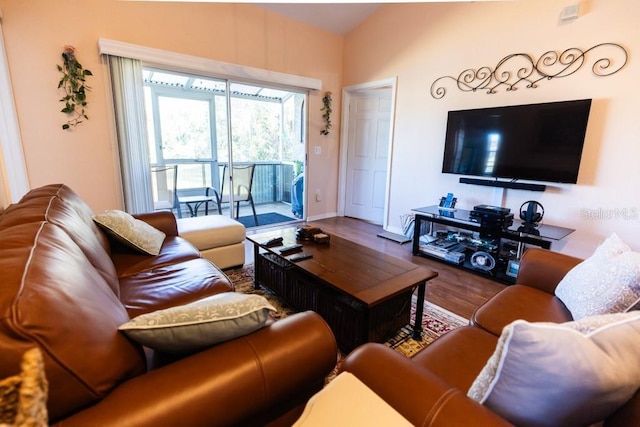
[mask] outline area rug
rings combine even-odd
[[[415,340],[411,337],[412,329],[408,325],[397,332],[395,336],[389,339],[385,344],[407,357],[411,357],[443,334],[461,326],[468,325],[469,321],[436,305],[425,301],[422,322],[423,332],[421,340]],[[275,294],[264,288],[255,289],[253,282],[254,273],[253,265],[247,265],[241,268],[226,270],[225,272],[234,285],[237,292],[260,294],[268,299],[278,311],[273,315],[277,319],[285,317],[295,312],[290,306]],[[412,306],[411,319],[415,317],[416,299],[415,295],[412,299]]]
[[[285,222],[294,221],[298,219],[290,217],[274,212],[257,214],[258,221],[258,225],[262,226]],[[256,227],[255,220],[253,215],[238,217],[237,220],[241,223],[246,227]]]

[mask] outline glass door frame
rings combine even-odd
[[[308,106],[309,91],[301,88],[275,87],[267,83],[259,82],[246,82],[236,79],[211,77],[192,73],[160,68],[156,66],[144,66],[145,70],[177,75],[195,79],[206,79],[226,84],[224,93],[208,92],[199,92],[195,90],[184,90],[178,87],[163,87],[153,84],[144,84],[150,87],[151,95],[151,106],[153,113],[153,134],[149,137],[153,139],[153,147],[155,160],[154,164],[169,164],[192,163],[196,161],[206,161],[211,162],[211,186],[220,190],[219,181],[222,177],[217,167],[220,162],[226,162],[231,172],[233,170],[234,158],[232,97],[233,99],[232,85],[236,84],[252,86],[297,94],[303,97],[299,116],[301,141],[304,145],[303,166],[303,172],[306,167],[308,156]],[[208,159],[178,159],[165,157],[162,145],[162,135],[159,100],[163,97],[209,101],[209,131],[212,157]],[[224,96],[225,100],[226,127],[226,137],[228,149],[227,158],[223,159],[218,154],[218,139],[219,133],[217,128],[216,113],[221,112],[219,107],[216,111],[216,96]],[[284,133],[284,102],[281,102],[281,118],[279,156],[278,161],[283,162],[282,152]],[[234,206],[233,192],[229,192],[229,205]],[[237,97],[250,97],[250,95],[242,94]],[[228,174],[229,180],[233,179],[231,174]],[[228,213],[233,217],[233,209]],[[228,186],[231,182],[225,182],[224,185]],[[188,195],[184,190],[180,194]],[[306,203],[302,204],[306,211]],[[302,193],[306,196],[306,190]]]

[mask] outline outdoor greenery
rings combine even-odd
[[[283,109],[280,104],[240,98],[232,98],[231,106],[233,119],[231,132],[234,149],[233,154],[235,162],[278,162],[282,160],[291,161],[304,158],[304,146],[295,130],[295,120],[291,113],[283,120]],[[159,98],[159,112],[162,125],[162,149],[164,159],[208,159],[215,158],[223,162],[229,158],[226,128],[227,124],[224,96],[216,96],[215,105],[215,128],[217,147],[217,153],[211,153],[212,147],[210,143],[211,126],[208,101],[164,96]],[[280,143],[283,138],[282,153]]]
[[[230,155],[226,98],[224,92],[181,88],[169,85],[146,84],[145,95],[150,163],[179,164],[178,188],[198,188],[217,184],[218,178],[215,172],[223,170],[217,166],[228,163]],[[288,186],[293,178],[294,165],[297,161],[296,174],[301,173],[306,151],[304,109],[306,97],[303,93],[283,93],[282,98],[253,96],[242,93],[234,93],[230,100],[231,113],[230,130],[233,153],[233,162],[284,165],[291,176],[281,177]],[[261,173],[273,173],[277,169],[263,168]]]
[[[233,156],[235,162],[258,161],[280,161],[280,131],[282,119],[282,110],[280,104],[268,102],[264,102],[242,98],[231,98]]]
[[[209,101],[163,96],[158,98],[160,119],[162,126],[162,148],[165,159],[209,159],[215,157],[210,143],[210,126]]]

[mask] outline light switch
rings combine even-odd
[[[315,146],[314,151],[314,152],[316,155],[320,155],[322,151],[321,146]]]

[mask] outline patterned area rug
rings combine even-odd
[[[461,326],[468,325],[469,321],[434,304],[425,302],[422,321],[423,331],[422,339],[416,341],[411,337],[412,331],[408,325],[398,331],[394,337],[384,343],[407,357],[411,357],[443,334]],[[296,312],[275,294],[264,288],[254,289],[253,280],[253,265],[248,265],[241,268],[226,270],[225,272],[234,285],[237,292],[260,294],[268,299],[278,311],[273,317],[282,318]],[[416,299],[415,295],[412,299],[412,308],[411,319],[415,317]]]

